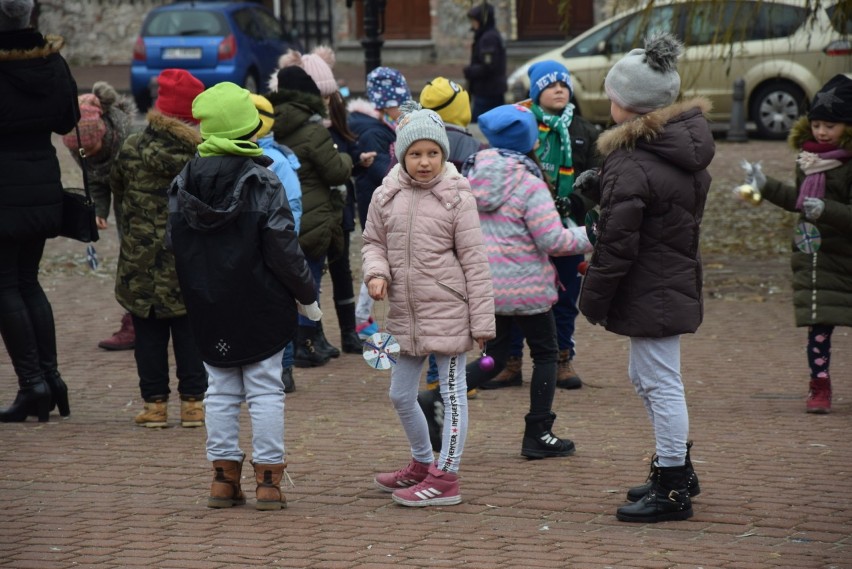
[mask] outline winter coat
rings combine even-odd
[[[343,247],[343,234],[341,225],[344,202],[343,197],[334,187],[345,183],[351,175],[352,161],[348,155],[338,152],[329,133],[322,120],[326,113],[325,104],[320,96],[293,90],[281,89],[266,96],[275,107],[275,121],[273,127],[273,134],[276,141],[289,147],[298,157],[300,164],[298,175],[301,185],[303,210],[299,238],[302,249],[308,258],[316,259],[327,255],[332,259],[341,254]]]
[[[350,100],[347,108],[350,114],[348,126],[358,137],[360,152],[367,152],[376,151],[375,161],[367,168],[355,173],[355,185],[359,188],[359,192],[365,190],[372,192],[381,185],[384,178],[388,173],[391,167],[390,162],[391,158],[390,149],[396,138],[395,129],[382,119],[382,113],[376,109],[372,103],[363,99]]]
[[[313,279],[298,243],[293,220],[281,182],[273,172],[264,167],[268,157],[212,156],[193,158],[175,179],[169,190],[169,234],[194,336],[203,360],[216,367],[235,367],[261,361],[282,350],[293,339],[297,324],[296,300],[307,306],[317,299]]]
[[[468,83],[468,90],[471,95],[493,97],[503,95],[508,90],[506,73],[507,65],[506,48],[500,32],[496,29],[493,6],[480,4],[469,10],[469,16],[479,22],[480,26],[474,33],[474,39],[471,49],[471,63],[462,70]]]
[[[0,173],[0,239],[42,239],[56,236],[60,230],[62,215],[62,188],[60,166],[51,137],[52,133],[64,134],[72,130],[79,119],[76,84],[65,61],[59,52],[65,41],[57,36],[43,36],[32,29],[0,32]]]
[[[475,197],[493,281],[495,313],[501,315],[532,315],[547,312],[557,300],[557,274],[548,257],[580,254],[593,250],[584,228],[564,229],[540,169],[531,159],[514,151],[491,148],[477,153],[467,162],[465,172]]]
[[[696,98],[659,109],[621,124],[602,134],[598,140],[598,148],[604,159],[601,175],[601,212],[596,245],[582,285],[578,308],[593,321],[606,321],[606,330],[625,336],[659,338],[695,332],[703,320],[702,271],[699,249],[699,229],[711,180],[706,169],[714,156],[715,146],[705,114],[712,106],[706,99]]]
[[[198,131],[180,120],[166,116],[153,109],[147,114],[148,124],[144,131],[128,136],[110,172],[110,185],[121,218],[119,222],[122,231],[115,289],[117,300],[126,310],[139,317],[171,318],[185,315],[186,311],[175,267],[174,253],[166,246],[166,230],[168,218],[168,201],[167,192],[173,179],[196,153],[196,147],[202,141]]]
[[[398,165],[394,167],[374,194],[370,204],[367,224],[363,234],[362,269],[365,284],[374,278],[384,278],[388,284],[389,309],[385,328],[398,340],[402,353],[418,356],[433,353],[452,355],[467,352],[473,347],[473,338],[495,338],[494,307],[490,272],[484,249],[476,206],[467,181],[451,163],[446,163],[443,173],[427,183],[416,182]]]
[[[852,326],[852,159],[840,166],[825,172],[825,209],[817,220],[807,220],[802,213],[798,221],[807,221],[817,227],[821,237],[820,249],[814,254],[801,252],[795,244],[791,244],[791,267],[793,271],[793,299],[796,325],[802,327],[816,324]],[[801,167],[796,167],[796,188],[769,177],[761,192],[764,199],[789,211],[796,212],[796,203],[800,187],[805,177]],[[801,117],[791,130],[788,141],[793,148],[800,150],[805,141],[814,140],[807,117]],[[847,126],[841,136],[840,147],[852,152],[852,126]]]
[[[353,164],[353,175],[345,182],[345,201],[342,220],[342,227],[344,232],[349,233],[355,230],[355,192],[354,177],[359,172],[366,169],[362,166],[358,165],[360,161],[361,148],[357,140],[353,141],[343,137],[337,129],[332,126],[327,126],[328,129],[339,152],[348,154],[352,160]]]
[[[290,210],[294,220],[296,233],[299,234],[302,212],[302,202],[301,185],[297,173],[300,166],[299,160],[291,149],[274,141],[272,134],[260,138],[257,142],[266,156],[271,159],[272,163],[269,167],[278,177],[284,188]]]

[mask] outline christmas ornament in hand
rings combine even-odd
[[[495,367],[495,362],[492,357],[487,355],[484,350],[478,363],[480,369],[486,372],[490,371]]]

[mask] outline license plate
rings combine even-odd
[[[202,55],[202,48],[165,48],[161,57],[165,60],[192,59],[201,59]]]

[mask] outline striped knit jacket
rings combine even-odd
[[[531,159],[514,151],[491,148],[479,152],[469,159],[465,166],[465,174],[469,180],[476,202],[493,281],[495,313],[501,315],[530,315],[548,312],[557,299],[557,274],[548,257],[572,255],[590,252],[592,248],[584,227],[568,229],[563,227],[547,185],[541,178],[541,171]]]

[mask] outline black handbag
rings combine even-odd
[[[79,128],[75,125],[76,134],[81,161],[81,165],[83,177],[83,188],[63,188],[62,197],[62,219],[60,235],[86,243],[98,241],[99,237],[96,221],[95,206],[90,193],[87,174],[86,157],[80,138]]]

